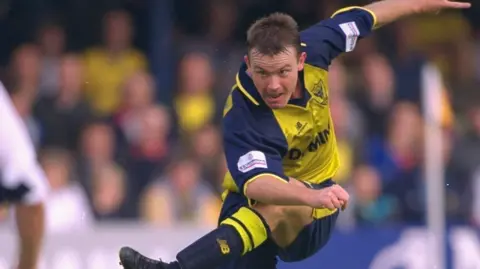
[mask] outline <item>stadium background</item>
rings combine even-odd
[[[339,8],[349,4],[360,5],[367,1],[313,0],[174,0],[2,0],[0,4],[0,77],[10,91],[15,105],[27,125],[52,188],[47,204],[47,247],[43,264],[44,268],[111,268],[116,265],[116,252],[119,246],[129,244],[151,254],[171,258],[177,250],[215,225],[220,204],[219,195],[221,182],[225,169],[219,125],[224,99],[232,86],[237,68],[244,54],[244,32],[253,20],[272,11],[285,11],[294,16],[302,28],[327,17]],[[480,131],[480,10],[474,2],[474,8],[465,13],[451,12],[414,17],[385,27],[360,43],[355,51],[336,60],[330,71],[330,100],[341,156],[342,167],[335,179],[349,190],[353,201],[347,211],[342,213],[333,239],[323,252],[306,262],[281,268],[424,268],[426,199],[422,168],[424,164],[421,71],[426,63],[434,63],[441,71],[443,79],[442,120],[445,178],[445,209],[447,222],[453,229],[448,234],[449,269],[480,269]],[[15,251],[8,209],[3,207],[0,214],[0,269],[6,269]]]

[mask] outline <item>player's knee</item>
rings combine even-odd
[[[255,210],[251,208],[247,207],[241,207],[238,211],[228,218],[222,221],[219,225],[228,225],[233,226],[238,233],[242,239],[244,247],[243,254],[244,254],[254,249],[259,246],[266,241],[270,233],[270,228],[263,216]]]

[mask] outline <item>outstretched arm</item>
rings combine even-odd
[[[444,0],[383,0],[365,6],[365,8],[371,11],[375,14],[376,19],[375,28],[395,21],[403,17],[415,14],[435,12],[445,9],[462,9],[469,8],[472,4],[463,2]]]
[[[460,9],[469,8],[472,4],[463,2],[457,2],[445,0],[382,0],[362,7],[356,6],[343,8],[334,13],[329,19],[323,20],[301,32],[301,39],[303,50],[308,54],[307,63],[327,70],[331,61],[342,53],[351,51],[355,48],[357,41],[369,35],[372,30],[379,27],[410,15],[432,12],[436,12],[443,9]]]

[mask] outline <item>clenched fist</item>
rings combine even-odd
[[[337,208],[342,210],[346,208],[349,200],[349,195],[340,185],[334,185],[329,187],[317,190],[310,191],[309,197],[306,197],[308,205],[313,208],[324,208],[333,209]]]

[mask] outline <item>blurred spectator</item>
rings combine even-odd
[[[461,51],[464,50],[467,43],[469,41],[470,27],[465,18],[459,12],[451,11],[433,15],[425,15],[409,18],[406,23],[411,24],[409,35],[410,42],[415,49],[420,52],[439,67],[443,75],[448,81],[461,80],[471,76],[472,68],[465,68],[468,64],[465,57],[461,57],[462,55]],[[437,27],[438,23],[442,23],[443,27]]]
[[[141,128],[140,125],[142,114],[145,110],[153,105],[154,101],[154,96],[155,86],[153,78],[148,73],[141,71],[139,71],[130,76],[125,82],[123,89],[122,102],[114,115],[113,122],[119,133],[120,139],[119,143],[123,143],[127,144],[132,143],[137,140],[140,135]],[[122,147],[125,145],[119,145]]]
[[[92,179],[92,199],[93,211],[97,220],[117,220],[125,217],[125,212],[122,211],[126,195],[126,182],[125,173],[123,169],[113,163],[109,163],[96,167],[93,172]]]
[[[471,181],[473,176],[472,173],[468,174],[453,156],[452,153],[454,145],[453,134],[447,129],[443,131],[442,143],[441,147],[442,151],[441,153],[443,158],[445,187],[445,202],[447,219],[450,223],[459,224],[465,224],[471,222],[472,198],[472,186]]]
[[[216,89],[215,93],[217,101],[223,102],[226,97],[229,93],[231,88],[234,83],[236,74],[238,70],[238,63],[243,60],[244,52],[243,42],[238,42],[235,38],[239,24],[239,15],[238,4],[230,0],[213,0],[209,2],[209,11],[207,35],[206,35],[212,62],[215,69],[215,81]]]
[[[208,124],[210,125],[205,125],[202,129],[198,130],[192,137],[193,150],[195,157],[197,161],[201,166],[202,170],[202,174],[206,181],[210,183],[213,189],[219,191],[220,187],[218,175],[218,167],[222,160],[223,156],[223,150],[221,137],[220,130],[216,126]],[[224,175],[221,175],[222,179]]]
[[[94,122],[86,125],[81,135],[80,147],[77,166],[78,170],[79,180],[88,192],[90,197],[91,197],[92,184],[94,171],[98,170],[98,168],[111,163],[115,161],[115,136],[112,127],[103,122]]]
[[[37,96],[38,89],[40,62],[39,50],[35,45],[29,44],[24,44],[17,48],[14,52],[12,56],[9,81],[12,100],[16,108],[26,124],[30,135],[35,145],[38,146],[39,140],[39,127],[32,114],[32,107]]]
[[[372,167],[368,166],[358,166],[353,174],[353,184],[354,188],[353,197],[353,202],[354,210],[357,222],[360,225],[376,225],[389,223],[394,220],[395,215],[397,208],[396,200],[392,197],[381,193],[383,186],[379,173]]]
[[[370,54],[369,56],[364,58],[361,65],[361,71],[363,79],[362,89],[356,89],[357,91],[355,95],[357,102],[362,112],[366,119],[366,136],[369,137],[384,136],[386,133],[388,115],[393,104],[394,100],[394,87],[395,79],[392,68],[387,59],[382,54]]]
[[[14,106],[23,120],[26,125],[29,134],[35,147],[38,148],[40,141],[40,127],[38,123],[35,119],[32,114],[32,110],[35,99],[35,97],[27,91],[19,91],[17,92],[13,92],[10,97],[11,97]]]
[[[66,54],[60,59],[59,66],[58,87],[53,94],[40,96],[39,100],[35,106],[35,115],[40,125],[41,131],[41,144],[46,147],[53,146],[61,147],[74,151],[77,149],[81,132],[90,119],[92,115],[90,108],[86,102],[82,99],[84,87],[83,72],[83,63],[77,55],[71,54]]]
[[[30,44],[24,44],[16,48],[13,53],[10,65],[9,76],[7,80],[9,87],[7,87],[10,91],[12,100],[15,107],[24,121],[35,146],[38,146],[39,140],[39,127],[32,115],[32,106],[35,101],[38,89],[39,67],[39,52],[37,46]]]
[[[355,160],[358,156],[355,156],[355,150],[361,141],[363,134],[363,121],[362,117],[354,103],[347,97],[346,72],[344,65],[339,61],[335,61],[331,66],[329,70],[329,88],[330,86],[329,100],[331,108],[331,113],[336,135],[340,161],[342,163],[336,175],[336,181],[340,183],[346,183],[350,177],[350,174],[353,168]]]
[[[207,40],[212,43],[214,47],[224,45],[231,43],[233,36],[235,30],[236,30],[238,19],[238,14],[236,8],[235,2],[230,0],[209,0],[209,17],[207,35]]]
[[[51,187],[50,194],[45,206],[46,210],[46,231],[55,233],[60,232],[69,232],[74,230],[87,228],[91,226],[93,220],[88,202],[88,198],[84,192],[83,188],[74,180],[74,165],[73,160],[69,154],[64,150],[52,148],[44,151],[40,157],[40,161],[48,179]]]
[[[90,49],[86,53],[85,57],[86,65],[86,81],[87,85],[86,92],[88,101],[96,113],[109,116],[119,107],[121,100],[121,86],[125,78],[137,71],[146,69],[147,63],[143,54],[139,51],[132,47],[132,38],[133,32],[130,15],[123,11],[115,10],[106,14],[103,23],[104,42],[102,46]]]
[[[128,172],[129,183],[128,187],[129,191],[129,205],[132,206],[132,212],[136,212],[139,199],[139,197],[145,188],[153,180],[155,176],[163,172],[163,169],[173,149],[170,145],[169,136],[171,129],[171,123],[169,111],[166,108],[156,104],[145,109],[140,116],[139,136],[129,144],[128,157],[126,163],[126,168]]]
[[[216,109],[215,100],[212,93],[213,87],[213,83],[215,78],[210,60],[207,55],[199,53],[190,53],[184,56],[180,64],[179,75],[179,87],[177,95],[175,98],[174,106],[177,114],[180,130],[187,134],[194,132],[213,120],[215,117]]]
[[[454,181],[468,181],[467,188],[468,192],[463,194],[464,196],[471,197],[473,202],[473,220],[480,226],[480,157],[479,153],[480,151],[480,106],[474,105],[469,110],[468,116],[469,120],[469,129],[465,136],[461,137],[454,149],[453,156],[451,159],[453,163],[462,174],[465,177],[457,177]]]
[[[398,103],[393,108],[390,114],[387,136],[383,139],[378,137],[374,137],[369,140],[366,145],[367,155],[367,160],[378,170],[383,181],[387,183],[395,179],[401,173],[408,173],[412,172],[418,167],[421,150],[422,120],[417,106],[410,103]]]
[[[157,179],[147,190],[142,200],[142,215],[144,219],[151,223],[162,226],[167,225],[176,225],[184,223],[214,227],[217,225],[220,202],[218,198],[203,181],[201,174],[200,167],[194,158],[187,158],[174,159],[171,166],[164,175]]]
[[[65,50],[66,40],[65,33],[63,27],[58,24],[51,22],[47,22],[39,30],[37,40],[41,54],[41,65],[39,83],[39,94],[42,95],[51,96],[57,93],[57,91],[60,87],[59,83],[60,81],[60,69],[62,54]]]
[[[461,137],[457,143],[454,154],[455,157],[453,158],[462,168],[465,171],[471,176],[475,173],[480,166],[480,154],[479,156],[480,148],[480,105],[475,105],[470,108],[468,112],[469,126],[467,133],[462,137]]]
[[[34,45],[30,44],[24,44],[19,47],[13,52],[11,65],[10,80],[11,87],[9,87],[12,91],[17,93],[20,92],[23,94],[28,95],[28,98],[35,98],[37,94],[38,90],[40,74],[40,53],[38,47]]]
[[[397,200],[398,206],[398,217],[406,222],[417,223],[424,221],[424,216],[426,203],[425,196],[425,186],[421,167],[423,155],[422,137],[423,129],[422,119],[417,106],[411,103],[403,102],[395,105],[390,114],[388,129],[386,138],[383,140],[372,139],[368,145],[370,154],[368,159],[373,166],[377,169],[381,177],[384,187],[385,193],[393,196]]]

